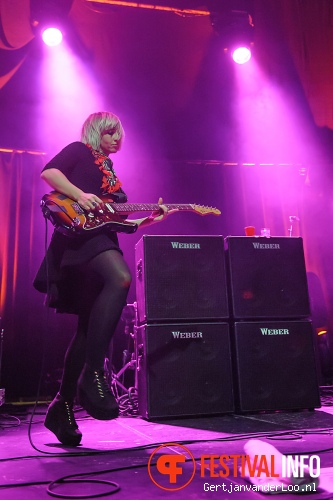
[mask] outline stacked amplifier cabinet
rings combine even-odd
[[[244,412],[249,411],[294,409],[312,409],[320,406],[320,400],[314,346],[313,332],[310,318],[310,309],[302,239],[290,237],[227,237],[225,241],[230,311],[230,319],[236,400],[237,409]]]
[[[144,235],[135,248],[137,311],[138,320],[137,337],[138,390],[139,411],[144,418],[151,419],[197,415],[208,415],[225,413],[234,411],[234,402],[232,382],[231,354],[228,315],[228,308],[224,251],[224,240],[222,236],[156,236]]]

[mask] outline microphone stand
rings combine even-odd
[[[292,237],[293,227],[293,223],[296,221],[300,221],[300,219],[296,216],[289,216],[290,227],[288,228],[289,236],[290,237]]]

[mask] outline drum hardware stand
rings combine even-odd
[[[132,304],[127,304],[123,311],[122,317],[125,321],[125,329],[124,333],[132,338],[134,344],[132,353],[127,349],[123,351],[123,362],[124,364],[120,371],[116,373],[111,370],[110,377],[110,384],[116,398],[120,397],[125,394],[130,397],[133,392],[137,392],[138,385],[137,368],[137,347],[136,349],[137,334],[136,336],[138,320],[137,313],[137,303],[135,302]],[[124,374],[128,369],[135,370],[135,374],[134,387],[126,388],[124,384]],[[133,330],[131,327],[133,324]]]

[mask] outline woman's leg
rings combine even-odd
[[[91,305],[88,325],[86,347],[86,361],[78,383],[78,400],[83,407],[93,418],[107,420],[117,417],[119,413],[119,408],[107,382],[104,370],[104,361],[113,335],[125,304],[131,280],[130,272],[120,252],[112,250],[101,253],[86,264],[85,270],[88,278],[85,290],[86,299],[90,296]],[[94,288],[97,284],[99,293],[94,293]]]
[[[119,251],[111,250],[100,254],[79,269],[83,290],[80,291],[81,310],[78,315],[78,324],[77,331],[68,348],[65,356],[63,376],[59,392],[67,401],[73,401],[76,395],[78,379],[85,363],[94,369],[100,370],[104,365],[104,360],[108,350],[110,342],[124,307],[131,279],[129,269]]]
[[[104,361],[108,351],[111,339],[114,333],[120,318],[123,309],[126,304],[126,300],[131,282],[131,277],[129,269],[121,253],[116,250],[109,250],[98,255],[90,261],[86,266],[88,276],[85,302],[89,304],[89,279],[91,279],[91,288],[96,280],[99,286],[99,292],[91,304],[87,333],[86,356],[85,362],[93,369],[102,369],[104,365]]]
[[[47,413],[44,425],[54,433],[60,442],[66,445],[77,446],[81,441],[82,435],[75,420],[73,408],[73,404],[77,391],[77,382],[84,365],[86,352],[86,338],[89,316],[89,310],[87,309],[79,315],[78,322],[77,331],[70,344],[65,355],[64,368],[62,379],[59,391],[49,407]]]
[[[77,331],[68,348],[65,355],[63,374],[59,391],[60,394],[66,401],[73,402],[77,392],[77,384],[80,374],[82,371],[86,358],[87,334],[89,319],[89,309],[79,314],[78,321]]]

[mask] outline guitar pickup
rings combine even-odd
[[[111,213],[115,213],[115,210],[112,208],[110,203],[105,203],[105,205],[107,208]]]
[[[76,213],[80,215],[84,214],[84,211],[80,205],[76,202],[75,202],[71,204],[72,207]]]

